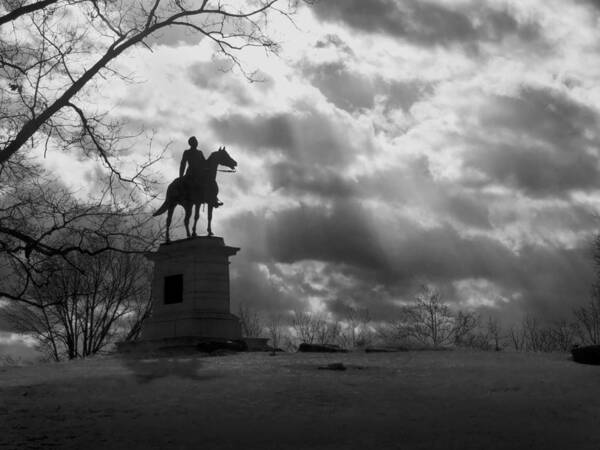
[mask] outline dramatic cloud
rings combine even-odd
[[[394,220],[395,229],[384,229],[381,218],[373,217],[359,205],[338,202],[334,208],[327,209],[302,205],[261,220],[248,216],[237,218],[236,222],[251,227],[245,231],[254,234],[257,245],[250,244],[245,250],[253,253],[250,258],[269,268],[251,277],[255,284],[262,279],[274,277],[269,288],[243,285],[246,297],[257,291],[257,301],[273,310],[287,310],[317,298],[323,305],[342,300],[369,307],[373,317],[385,318],[399,299],[410,299],[419,284],[426,280],[435,283],[445,291],[451,303],[468,303],[469,298],[461,298],[466,284],[483,285],[489,289],[480,293],[492,304],[498,301],[519,302],[529,312],[555,318],[561,313],[568,313],[573,306],[573,299],[586,298],[590,287],[580,281],[592,275],[586,247],[566,248],[541,245],[528,245],[515,252],[496,240],[479,236],[462,236],[450,226],[426,228],[407,218]],[[319,268],[320,282],[315,284],[315,266]],[[491,293],[489,285],[497,286]],[[286,293],[294,291],[293,299]]]
[[[421,45],[450,45],[454,43],[472,43],[501,40],[508,36],[515,35],[524,40],[532,40],[538,37],[537,26],[531,23],[521,24],[507,11],[497,10],[481,5],[477,2],[461,3],[453,7],[428,1],[413,2],[408,0],[379,0],[366,2],[359,0],[350,0],[342,2],[318,2],[315,9],[318,16],[327,21],[341,22],[362,31],[388,34],[395,37],[402,38]]]
[[[326,63],[318,66],[306,72],[313,85],[319,89],[327,98],[339,108],[350,111],[363,108],[372,108],[374,105],[374,88],[371,81],[367,78],[353,72],[342,63]]]
[[[340,168],[349,163],[360,152],[369,151],[371,146],[369,138],[353,132],[350,121],[341,114],[328,116],[307,105],[297,105],[294,111],[273,115],[256,115],[252,117],[238,114],[213,119],[211,124],[216,133],[224,142],[239,146],[261,150],[273,150],[285,153],[286,158],[296,161],[309,162],[314,165],[321,165]],[[356,140],[348,140],[354,133]]]
[[[465,156],[464,165],[483,172],[492,183],[496,182],[523,191],[532,196],[568,196],[571,191],[593,189],[600,187],[598,175],[598,161],[600,142],[598,135],[599,116],[595,110],[552,90],[523,87],[516,96],[495,96],[488,99],[480,111],[479,126],[486,130],[486,136],[476,140]]]

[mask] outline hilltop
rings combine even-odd
[[[265,353],[250,353],[213,357],[191,354],[136,358],[116,355],[72,362],[0,368],[0,448],[124,448],[287,449],[416,448],[497,449],[600,448],[600,428],[596,425],[600,412],[600,367],[574,364],[566,354],[542,354],[426,351],[385,354],[282,354],[272,357]],[[344,364],[346,371],[318,370],[320,366],[338,362]]]

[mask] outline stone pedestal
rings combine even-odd
[[[195,237],[161,245],[157,251],[146,255],[154,264],[152,291],[152,315],[144,322],[141,335],[141,341],[174,341],[205,340],[241,340],[241,329],[239,319],[230,312],[229,273],[229,258],[238,252],[239,248],[226,246],[221,237]]]

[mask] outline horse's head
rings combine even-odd
[[[217,154],[217,160],[218,164],[225,166],[233,170],[237,167],[237,163],[228,153],[225,149],[224,145],[223,147],[218,148],[220,149],[216,152]]]

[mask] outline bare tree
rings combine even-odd
[[[412,323],[412,314],[408,305],[399,309],[398,317],[394,320],[380,324],[376,327],[376,333],[386,344],[403,345],[411,345],[415,339],[412,334],[413,330]]]
[[[74,266],[63,260],[53,260],[46,262],[44,270],[52,275],[44,277],[44,283],[32,283],[29,303],[16,302],[1,312],[21,332],[34,336],[45,350],[57,361],[64,356],[70,359],[89,356],[98,353],[117,339],[132,339],[132,331],[139,328],[141,322],[148,314],[150,307],[150,274],[149,265],[141,255],[129,254],[118,252],[106,252],[93,256],[77,254],[78,264]]]
[[[283,320],[280,314],[271,314],[268,318],[265,328],[268,336],[271,341],[272,351],[273,356],[277,350],[280,346],[282,340],[283,334]]]
[[[512,346],[515,351],[521,351],[525,350],[526,342],[526,337],[525,332],[523,328],[519,323],[519,325],[513,324],[509,329],[509,335]]]
[[[524,341],[524,349],[530,351],[540,351],[544,343],[544,336],[541,331],[541,327],[538,319],[531,314],[527,314],[522,320],[521,325],[523,331]]]
[[[549,323],[541,321],[538,317],[528,314],[523,319],[520,324],[516,324],[511,326],[508,331],[508,337],[513,348],[516,351],[551,352],[556,351],[567,352],[576,343],[581,332],[579,324],[563,319]]]
[[[435,288],[424,284],[415,299],[414,305],[406,308],[406,312],[408,323],[408,331],[409,335],[421,343],[436,346],[451,344],[454,340],[454,318],[448,306],[443,300],[442,294]]]
[[[549,331],[552,344],[552,349],[565,352],[570,350],[575,343],[576,338],[579,334],[579,328],[577,324],[568,322],[566,319],[561,319],[554,322],[550,327]]]
[[[294,311],[292,318],[292,326],[298,339],[302,342],[310,344],[314,343],[318,333],[318,327],[312,314],[308,312],[298,311]]]
[[[305,343],[312,344],[334,344],[340,341],[342,333],[343,327],[341,322],[337,320],[330,320],[322,314],[309,312],[295,311],[292,316],[291,321],[291,325],[298,340]]]
[[[432,285],[422,285],[413,302],[405,305],[399,309],[399,318],[386,326],[377,328],[379,335],[386,340],[407,345],[416,344],[428,346],[457,345],[482,347],[482,337],[475,332],[480,326],[480,317],[475,312],[459,310],[455,312],[446,304],[440,291]]]
[[[409,346],[411,342],[406,322],[401,319],[397,319],[395,320],[385,321],[374,324],[374,339],[383,345],[398,346]]]
[[[590,344],[600,344],[600,289],[598,286],[594,286],[592,293],[592,297],[587,305],[576,308],[573,312],[580,329],[580,334],[583,341]]]
[[[487,332],[493,343],[495,351],[501,350],[502,328],[501,324],[499,319],[495,317],[489,316],[487,323]]]
[[[129,305],[129,311],[125,313],[119,321],[119,327],[126,331],[129,330],[124,335],[123,342],[132,342],[139,339],[144,321],[149,318],[152,308],[152,303],[150,298],[147,302],[142,301],[130,303]]]
[[[575,317],[578,328],[578,335],[583,343],[596,344],[600,344],[600,233],[597,233],[594,239],[591,250],[591,256],[595,271],[595,279],[592,284],[589,302],[585,305],[574,309],[573,313]]]
[[[334,344],[339,341],[340,336],[342,331],[342,327],[339,321],[335,320],[326,320],[323,316],[319,316],[315,318],[316,320],[316,334],[315,343],[324,345],[329,344]]]
[[[527,315],[522,322],[522,327],[524,334],[524,349],[537,352],[566,351],[573,345],[577,329],[565,320],[558,321],[551,324],[540,322],[535,316]]]
[[[352,348],[368,345],[371,341],[373,337],[369,324],[371,320],[368,308],[359,308],[345,303],[340,310],[339,316],[342,323],[340,326],[339,339],[343,347]]]
[[[469,311],[458,311],[454,318],[453,330],[454,338],[454,344],[459,345],[464,344],[468,337],[472,335],[475,329],[479,328],[480,322],[480,317],[476,313]]]
[[[259,337],[263,334],[264,326],[263,321],[260,314],[250,306],[244,303],[240,303],[237,312],[240,322],[242,330],[242,335],[245,337]]]
[[[145,203],[132,197],[123,198],[118,204],[105,205],[102,197],[108,192],[100,193],[98,199],[80,200],[66,188],[39,167],[27,161],[20,161],[0,176],[10,183],[0,186],[0,275],[0,296],[10,299],[25,302],[31,301],[30,296],[34,289],[40,289],[48,280],[44,280],[44,274],[52,276],[45,268],[55,266],[59,260],[76,268],[80,261],[76,254],[82,254],[90,256],[117,249],[127,253],[140,253],[150,249],[157,241],[160,230],[152,223],[150,214],[145,211]]]

